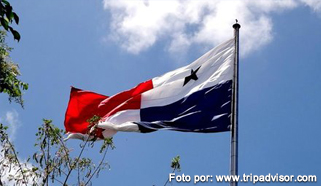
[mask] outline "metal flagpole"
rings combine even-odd
[[[230,165],[231,163],[230,171],[230,175],[238,175],[238,85],[239,57],[239,30],[241,26],[240,25],[236,19],[236,23],[233,26],[234,30],[235,44],[235,48],[234,67],[234,71],[232,89],[232,117],[231,121],[232,125],[231,132],[231,160]],[[237,182],[232,181],[231,179],[230,186],[237,186]]]

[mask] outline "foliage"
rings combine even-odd
[[[180,156],[179,155],[177,156],[172,159],[171,166],[172,169],[180,171],[180,161],[179,163],[180,159]]]
[[[48,183],[49,178],[52,183],[60,183],[65,186],[69,180],[71,174],[74,173],[77,175],[77,185],[88,185],[94,175],[98,175],[100,171],[110,166],[104,160],[109,146],[114,148],[112,139],[105,139],[100,151],[100,152],[105,154],[102,159],[97,166],[90,158],[86,157],[82,157],[85,147],[93,147],[95,141],[89,141],[90,138],[88,138],[80,145],[81,149],[77,157],[72,158],[70,153],[71,151],[66,145],[63,139],[63,131],[57,128],[53,125],[51,120],[44,120],[43,126],[39,128],[37,135],[38,137],[37,141],[39,141],[35,145],[40,147],[40,151],[34,154],[33,158],[39,166],[38,165],[39,169],[45,174],[42,178],[42,183]],[[107,144],[104,142],[108,140]]]
[[[0,93],[5,93],[9,95],[9,99],[10,103],[13,99],[16,103],[18,103],[23,107],[22,91],[28,89],[28,84],[23,82],[17,78],[20,76],[19,66],[11,61],[9,54],[11,52],[12,48],[8,47],[5,41],[6,34],[5,31],[0,31]]]
[[[110,167],[108,163],[104,161],[109,148],[115,149],[112,138],[101,140],[102,142],[99,152],[103,154],[101,160],[96,164],[91,158],[83,156],[84,149],[88,147],[92,148],[96,142],[95,137],[87,138],[80,145],[80,151],[77,156],[72,155],[72,149],[68,148],[65,141],[63,139],[64,131],[52,125],[52,120],[43,119],[43,124],[38,129],[36,136],[37,137],[35,145],[39,150],[33,154],[32,159],[28,158],[24,163],[18,157],[18,153],[10,141],[6,131],[8,127],[0,124],[0,147],[2,147],[0,155],[0,186],[14,183],[14,185],[31,185],[35,186],[42,185],[49,185],[49,183],[56,185],[61,185],[65,186],[69,185],[80,185],[82,186],[91,185],[91,181],[94,176],[99,176],[100,171]],[[172,172],[180,171],[180,156],[177,156],[172,159],[171,164]],[[97,117],[95,116],[90,119],[92,127],[97,125]],[[88,136],[95,135],[95,130],[89,129]],[[167,180],[164,186],[168,184],[169,180]]]
[[[176,171],[181,171],[180,161],[180,157],[178,154],[176,157],[172,158],[171,164],[172,172],[173,173]],[[169,178],[168,178],[164,185],[165,186],[169,183]]]
[[[22,90],[28,90],[28,84],[21,81],[16,77],[20,75],[19,66],[11,61],[9,54],[13,48],[8,47],[6,43],[5,44],[6,31],[11,32],[15,40],[19,41],[21,36],[20,36],[19,32],[14,29],[11,25],[14,22],[19,25],[19,16],[14,12],[12,7],[7,0],[0,0],[0,26],[4,28],[4,30],[0,30],[0,93],[5,93],[9,95],[9,99],[10,103],[13,100],[18,103],[23,107]]]
[[[102,140],[102,145],[100,149],[100,153],[103,153],[102,159],[96,164],[88,157],[83,157],[84,150],[88,147],[93,147],[95,141],[90,141],[90,137],[80,145],[81,149],[78,155],[73,157],[72,154],[71,149],[67,147],[66,143],[63,139],[63,131],[53,125],[51,120],[44,119],[42,124],[38,129],[35,146],[40,149],[35,153],[33,155],[32,159],[29,158],[25,163],[20,162],[14,147],[10,141],[6,132],[7,128],[1,124],[0,127],[0,135],[2,150],[1,149],[0,172],[0,185],[4,185],[7,184],[3,178],[7,173],[7,179],[14,182],[17,185],[49,185],[49,181],[55,185],[66,185],[71,184],[68,182],[76,182],[70,185],[90,185],[93,176],[99,176],[100,171],[110,167],[109,165],[105,160],[106,155],[109,148],[114,149],[113,141],[112,138]],[[78,179],[70,179],[75,177]]]
[[[20,36],[19,32],[12,28],[10,25],[11,23],[12,25],[13,21],[17,24],[19,24],[19,16],[14,12],[12,7],[8,1],[6,0],[0,0],[0,25],[7,31],[11,32],[15,40],[19,41],[20,40]]]

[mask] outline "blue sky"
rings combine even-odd
[[[232,25],[237,17],[242,27],[240,31],[241,43],[239,109],[239,174],[264,174],[312,175],[321,176],[320,161],[321,100],[320,96],[321,88],[321,4],[319,0],[285,1],[175,1],[118,1],[114,0],[96,1],[16,1],[10,2],[20,17],[20,24],[16,27],[22,37],[19,43],[9,39],[8,44],[15,48],[10,57],[19,64],[22,74],[21,79],[29,83],[29,90],[24,93],[25,109],[14,103],[9,104],[6,95],[1,95],[0,116],[2,122],[14,126],[12,136],[22,159],[31,155],[34,150],[35,133],[43,118],[53,119],[54,124],[63,129],[64,114],[68,102],[70,86],[73,86],[107,95],[111,95],[133,87],[139,83],[189,63],[211,48],[233,36]],[[171,171],[170,160],[177,155],[181,156],[182,173],[190,175],[229,175],[230,133],[199,134],[164,131],[148,134],[130,133],[118,133],[114,138],[116,149],[107,154],[107,159],[112,168],[101,173],[99,178],[93,181],[93,185],[163,185]],[[100,156],[97,149],[90,149],[85,153],[98,161]],[[74,140],[67,143],[74,148],[78,148],[79,141]]]

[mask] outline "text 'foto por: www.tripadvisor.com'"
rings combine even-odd
[[[295,182],[302,183],[308,183],[308,182],[312,183],[317,182],[317,176],[315,175],[300,175],[296,176],[292,175],[279,175],[278,173],[274,175],[269,174],[267,175],[253,175],[252,173],[247,175],[246,174],[233,176],[234,175],[216,175],[214,179],[212,175],[195,175],[191,176],[186,174],[177,175],[174,173],[170,173],[169,176],[169,182],[175,181],[178,182],[185,182],[187,183],[192,182],[195,184],[200,183],[211,182],[215,181],[220,183],[221,182],[228,182],[226,183],[233,181],[233,182],[254,183],[252,184],[259,183],[274,183],[278,182],[283,183],[291,183]]]

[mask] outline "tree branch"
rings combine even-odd
[[[169,181],[169,176],[167,180],[164,185],[165,186],[166,186]],[[174,168],[172,172],[173,174],[175,172],[176,168]]]
[[[105,158],[107,153],[108,149],[109,146],[106,147],[108,148],[106,148],[102,159],[99,164],[94,171],[93,174],[91,174],[89,178],[85,184],[85,186],[89,183],[92,178],[96,173],[99,169],[104,161]]]
[[[16,152],[11,142],[9,141],[8,136],[5,136],[6,138],[7,143],[9,144],[10,148],[12,151],[14,155],[14,157],[21,173],[24,181],[25,183],[23,184],[27,186],[27,182],[28,184],[26,177],[22,168],[22,166],[19,160]]]
[[[68,179],[72,171],[72,169],[73,171],[75,166],[76,168],[76,165],[78,162],[86,146],[86,145],[88,142],[90,138],[88,134],[88,137],[85,142],[84,145],[81,150],[80,155],[79,153],[78,157],[74,163],[71,167],[64,181],[63,185],[66,185]]]

